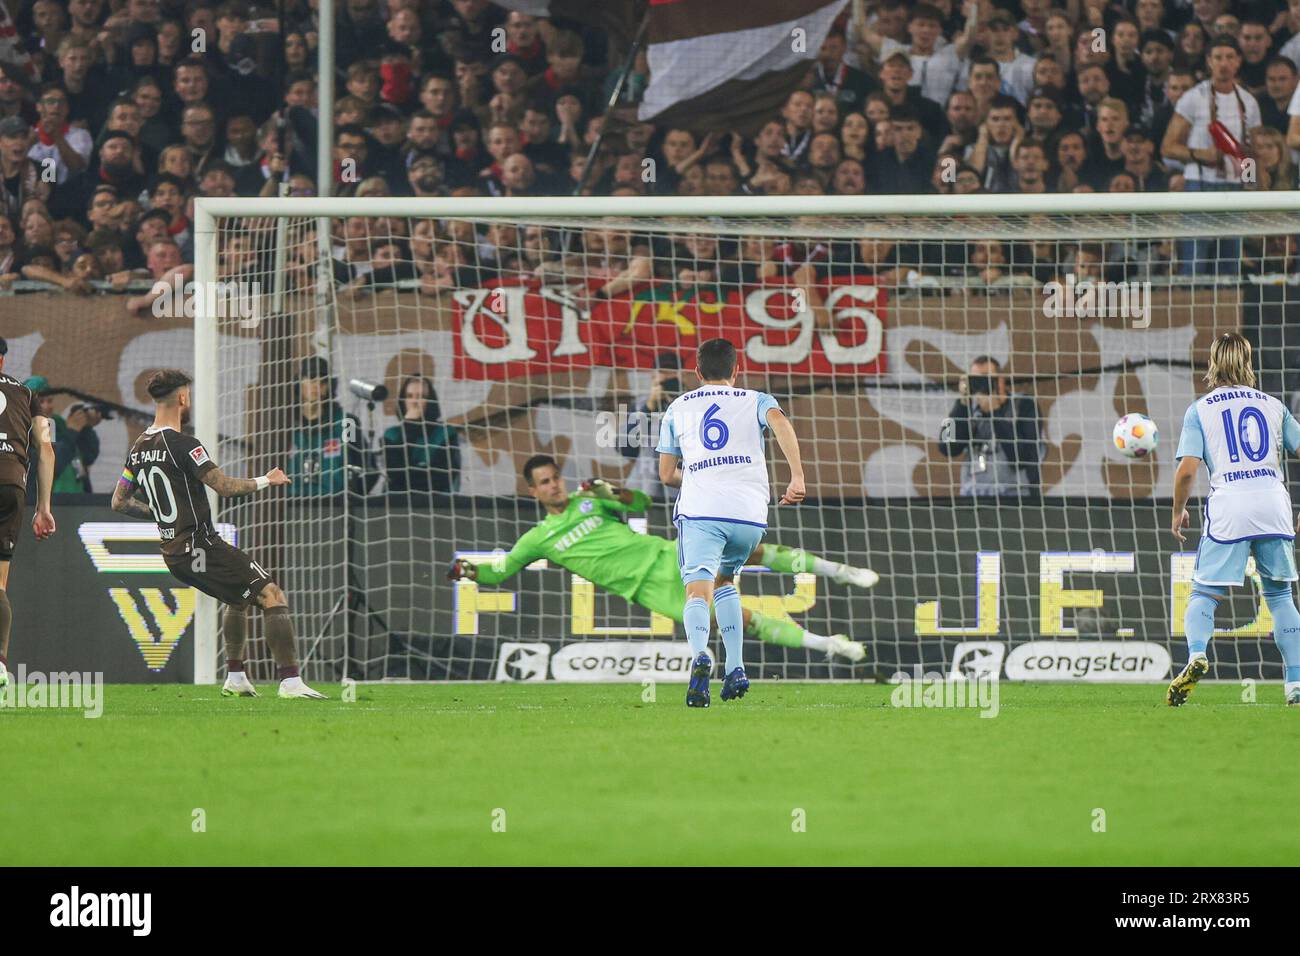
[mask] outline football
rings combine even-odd
[[[1129,413],[1120,418],[1116,423],[1113,430],[1113,440],[1116,447],[1124,456],[1135,459],[1147,457],[1156,448],[1158,441],[1158,429],[1156,423],[1145,415],[1138,413]]]

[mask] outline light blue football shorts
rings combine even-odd
[[[710,519],[678,518],[675,523],[677,528],[678,559],[683,583],[713,579],[719,574],[734,575],[746,561],[761,541],[766,531],[765,527],[750,523]]]
[[[1293,539],[1281,537],[1256,538],[1229,543],[1217,542],[1203,535],[1199,543],[1193,579],[1197,583],[1206,585],[1238,586],[1244,583],[1248,558],[1253,554],[1257,571],[1262,577],[1285,581],[1296,581],[1297,575]]]

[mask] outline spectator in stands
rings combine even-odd
[[[0,288],[8,289],[16,279],[21,278],[17,248],[17,238],[12,222],[7,215],[0,214]]]
[[[1253,95],[1236,80],[1242,60],[1236,40],[1223,35],[1212,43],[1207,57],[1211,76],[1195,86],[1179,100],[1164,139],[1162,151],[1165,158],[1183,163],[1184,189],[1189,190],[1240,190],[1244,186],[1240,161],[1220,151],[1209,128],[1217,122],[1247,151],[1262,123],[1259,107]],[[1240,246],[1235,240],[1180,240],[1178,244],[1181,271],[1183,275],[1237,273],[1236,259]]]
[[[0,121],[0,211],[15,219],[19,216],[27,202],[32,199],[47,200],[51,191],[51,183],[41,178],[39,166],[27,156],[30,129],[26,122],[18,116],[10,116]]]
[[[647,77],[641,61],[613,114],[605,109],[620,68],[596,25],[511,12],[484,0],[446,0],[425,10],[411,0],[349,0],[339,15],[337,131],[358,166],[336,195],[543,194],[573,191],[612,195],[799,195],[978,190],[1038,191],[1181,189],[1185,162],[1192,189],[1222,188],[1181,152],[1148,157],[1150,138],[1162,147],[1176,107],[1218,48],[1206,38],[1225,32],[1238,36],[1240,87],[1258,97],[1259,128],[1288,133],[1300,46],[1300,0],[1276,12],[1213,0],[1145,1],[1054,10],[1047,0],[1024,0],[1014,12],[984,3],[875,2],[865,24],[856,6],[827,33],[801,87],[786,96],[784,107],[738,136],[684,119],[676,128],[626,121]],[[142,217],[136,201],[159,186],[155,170],[180,178],[180,196],[158,200],[189,259],[186,206],[199,194],[234,195],[273,195],[287,177],[298,194],[313,191],[316,13],[305,3],[286,9],[282,42],[269,44],[247,32],[253,16],[243,1],[174,3],[78,1],[31,0],[17,22],[37,73],[0,63],[0,149],[0,208],[35,245],[23,262],[75,280],[76,248],[48,245],[43,219],[73,218],[96,231],[115,230],[125,245],[101,242],[93,263],[111,278],[146,264],[135,238]],[[427,257],[444,278],[473,279],[481,267],[472,247]],[[1290,168],[1264,133],[1258,187],[1290,181]],[[403,247],[366,238],[358,262],[370,266]],[[43,183],[27,152],[54,161],[57,183]],[[1038,176],[1039,155],[1027,141],[1040,140],[1050,162],[1046,178]],[[193,28],[207,31],[208,49],[193,53],[189,40]],[[585,152],[608,129],[584,183]],[[30,217],[24,207],[32,197],[44,200],[46,216]],[[146,227],[146,249],[161,225],[155,216]],[[67,153],[48,132],[66,129]],[[915,149],[908,111],[921,120]],[[1216,118],[1231,128],[1231,103]],[[89,261],[77,268],[81,278],[96,274]],[[277,96],[282,110],[264,123]]]
[[[1019,30],[1012,16],[1001,10],[994,12],[987,21],[986,33],[987,45],[987,55],[997,63],[1000,72],[1002,89],[1023,105],[1035,83],[1033,79],[1034,59],[1019,50],[1016,45],[1019,35]]]
[[[1096,125],[1088,141],[1088,159],[1081,171],[1082,180],[1095,191],[1103,191],[1111,178],[1124,167],[1124,158],[1122,150],[1123,136],[1129,125],[1129,115],[1126,103],[1115,97],[1107,97],[1098,104]]]
[[[36,119],[31,107],[27,89],[28,79],[20,68],[12,64],[0,62],[0,120],[13,116],[29,121]]]
[[[945,130],[943,112],[936,102],[926,98],[917,89],[910,85],[914,74],[911,60],[907,53],[900,50],[887,56],[880,69],[881,91],[890,110],[905,105],[909,107],[918,118],[924,129],[934,131],[936,136]]]
[[[976,357],[960,381],[960,398],[955,402],[942,426],[938,446],[940,453],[949,458],[962,458],[960,493],[966,497],[1021,497],[1038,495],[1040,485],[1039,463],[1041,456],[1038,408],[1032,398],[1011,392],[1000,362],[991,355]]]
[[[1064,117],[1061,93],[1055,87],[1039,86],[1034,89],[1029,98],[1027,113],[1027,134],[1047,143],[1053,140],[1062,131],[1061,127]]]
[[[207,103],[199,103],[188,107],[182,112],[181,129],[182,138],[193,159],[195,169],[202,169],[210,158],[221,155],[218,148],[216,112]]]
[[[193,278],[193,265],[182,261],[181,250],[171,238],[155,240],[150,246],[147,253],[147,269],[155,283],[149,292],[129,297],[125,306],[129,313],[140,318],[150,317],[156,300],[164,296],[169,296],[176,283],[183,285]],[[172,300],[172,307],[179,305]]]
[[[1046,176],[1049,168],[1045,146],[1042,141],[1035,139],[1021,139],[1016,147],[1012,159],[1015,178],[1015,191],[1024,194],[1044,193],[1048,191]]]
[[[84,122],[86,129],[98,129],[103,120],[109,93],[104,83],[91,81],[103,78],[94,74],[95,51],[86,40],[70,35],[64,37],[58,48],[59,84],[68,101],[64,114],[65,122]]]
[[[819,178],[825,186],[841,158],[839,140],[834,134],[828,132],[814,135],[810,143],[808,154],[808,166]]]
[[[844,110],[860,109],[866,95],[873,85],[871,79],[863,72],[847,64],[844,59],[848,47],[844,31],[832,28],[821,45],[814,68],[811,90],[814,94],[826,93]]]
[[[1297,86],[1297,69],[1295,63],[1285,57],[1275,55],[1266,64],[1264,90],[1257,97],[1261,110],[1261,121],[1263,126],[1287,133],[1289,129],[1289,107]]]
[[[87,129],[69,125],[69,101],[67,92],[57,84],[50,83],[42,86],[37,99],[37,109],[40,118],[36,126],[37,140],[28,152],[29,157],[39,165],[53,169],[54,182],[60,186],[68,182],[70,177],[80,173],[87,168],[94,141]]]
[[[160,173],[155,179],[149,194],[150,208],[165,211],[170,218],[168,229],[169,235],[180,248],[186,259],[191,258],[187,253],[192,240],[189,218],[185,214],[187,190],[187,182],[170,173]]]
[[[66,273],[71,272],[73,263],[84,250],[83,242],[86,235],[85,230],[74,221],[65,219],[54,224],[52,245],[60,271]]]
[[[836,166],[827,192],[836,195],[860,195],[866,192],[867,182],[867,176],[862,163],[854,159],[844,159]],[[789,190],[768,194],[789,194]],[[789,181],[788,175],[780,173]]]
[[[1200,79],[1205,75],[1205,60],[1209,39],[1208,29],[1199,22],[1189,22],[1182,27],[1177,38],[1179,57],[1182,63]]]
[[[873,192],[889,194],[917,194],[929,191],[931,178],[935,162],[935,155],[931,148],[923,144],[923,132],[920,116],[907,105],[900,105],[891,109],[890,120],[892,143],[890,148],[872,156],[867,165],[867,177]]]
[[[1132,177],[1137,191],[1162,192],[1168,190],[1169,178],[1163,167],[1155,161],[1155,144],[1150,134],[1140,127],[1129,127],[1124,133],[1121,148],[1124,163],[1122,171]]]
[[[397,394],[398,424],[387,429],[381,437],[389,492],[417,495],[426,494],[451,494],[459,491],[461,462],[460,441],[458,431],[444,422],[437,394],[431,381],[423,376],[410,376],[403,380]]]
[[[994,240],[984,240],[975,243],[971,249],[967,272],[967,277],[988,285],[996,283],[1007,275],[1007,256],[1003,244]],[[1024,150],[1024,145],[1018,153]]]
[[[118,292],[124,291],[133,278],[147,278],[146,270],[132,270],[127,268],[125,251],[122,238],[115,230],[95,229],[86,236],[84,244],[86,251],[94,256],[102,277],[108,281],[113,291]]]
[[[1149,29],[1140,36],[1141,59],[1145,77],[1137,103],[1137,122],[1149,127],[1155,122],[1157,114],[1166,105],[1166,82],[1173,64],[1174,46],[1168,34],[1162,29]]]
[[[1153,139],[1158,145],[1162,144],[1177,103],[1196,83],[1196,78],[1190,70],[1176,66],[1170,70],[1165,86],[1165,104],[1156,111],[1156,118],[1151,127]],[[1171,173],[1180,173],[1184,165],[1165,156],[1163,160],[1165,166]]]
[[[1140,50],[1140,29],[1136,21],[1126,15],[1115,20],[1111,28],[1110,57],[1105,65],[1110,87],[1110,95],[1123,101],[1131,108],[1136,110],[1141,104],[1146,75]]]
[[[719,196],[735,195],[739,188],[739,175],[733,163],[729,160],[721,157],[717,157],[708,161],[704,168],[704,187],[706,195]]]
[[[974,101],[976,122],[981,123],[985,121],[995,99],[1001,95],[1001,81],[998,63],[985,55],[971,59],[969,68],[967,89]]]
[[[85,182],[79,185],[83,192],[88,184],[94,186],[111,185],[119,196],[131,197],[138,196],[146,186],[135,142],[129,133],[122,131],[114,131],[107,134],[100,145],[93,177],[84,177]]]
[[[1264,94],[1267,68],[1273,41],[1269,23],[1257,16],[1247,16],[1242,22],[1236,36],[1242,55],[1242,63],[1239,73],[1239,77],[1243,85],[1254,95],[1258,97]]]
[[[1297,187],[1296,166],[1287,147],[1285,137],[1274,128],[1263,127],[1256,132],[1253,142],[1259,188],[1266,190],[1292,190]]]
[[[999,95],[991,102],[986,121],[981,124],[976,142],[968,150],[965,157],[967,163],[982,174],[985,189],[990,192],[1014,192],[1014,173],[1011,156],[1013,143],[1023,135],[1016,102],[1012,97]]]
[[[163,87],[159,80],[151,76],[143,76],[136,82],[130,94],[130,99],[137,105],[141,122],[139,137],[140,142],[156,154],[169,144],[173,137],[173,133],[163,113],[164,97]]]
[[[868,145],[870,137],[870,126],[865,116],[859,112],[850,112],[845,115],[839,129],[841,152],[843,157],[855,160],[861,163],[866,161],[868,157]]]
[[[812,136],[812,119],[814,100],[812,94],[804,90],[797,90],[788,95],[782,114],[784,121],[785,144],[783,150],[783,155],[790,163],[798,163],[802,161],[809,147]]]

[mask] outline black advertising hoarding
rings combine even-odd
[[[825,579],[748,571],[739,580],[745,600],[769,613],[785,613],[817,634],[845,633],[869,646],[863,665],[827,664],[821,654],[748,642],[751,674],[761,678],[886,678],[898,671],[950,672],[956,655],[965,674],[977,659],[996,662],[1005,678],[1161,681],[1185,658],[1181,624],[1195,551],[1174,552],[1166,526],[1168,503],[1060,501],[1019,505],[910,500],[775,509],[767,540],[877,569],[882,581],[871,591],[850,590]],[[304,647],[319,641],[312,670],[322,677],[513,680],[676,680],[682,668],[680,630],[554,566],[528,568],[496,589],[446,581],[445,569],[456,554],[483,556],[505,548],[540,516],[531,499],[476,499],[470,509],[386,507],[375,503],[355,514],[353,548],[347,548],[342,515],[329,509],[289,510],[289,522],[330,530],[309,545],[288,543],[267,565],[287,591]],[[10,665],[45,671],[101,671],[108,682],[188,682],[193,674],[194,594],[162,571],[151,524],[121,519],[103,504],[56,504],[59,534],[39,545],[25,531],[10,576],[15,625]],[[1225,604],[1211,651],[1218,678],[1281,678],[1281,668],[1265,607],[1249,585]],[[648,533],[670,534],[667,507],[657,506],[648,517]]]

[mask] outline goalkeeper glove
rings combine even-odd
[[[474,564],[462,558],[455,558],[451,564],[447,573],[447,579],[451,581],[458,581],[464,579],[475,580],[477,575],[477,570]]]
[[[577,494],[609,500],[618,497],[619,491],[615,486],[601,478],[592,478],[580,483]]]

